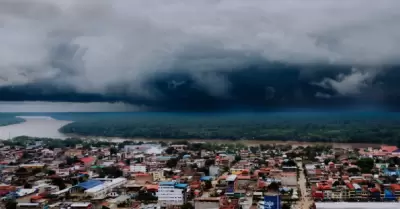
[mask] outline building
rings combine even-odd
[[[121,187],[127,183],[127,179],[125,178],[120,177],[120,178],[113,179],[112,181],[101,184],[91,188],[85,190],[84,193],[88,196],[94,199],[102,199],[106,197],[108,193],[109,193],[115,188]]]
[[[147,182],[153,182],[153,176],[151,174],[147,173],[138,173],[134,175],[135,177],[135,183],[138,184],[145,184]]]
[[[161,182],[159,183],[158,192],[155,194],[157,195],[159,204],[164,207],[174,205],[182,205],[186,203],[187,201],[187,189],[188,185],[187,184],[183,184],[172,181],[168,181],[166,182]]]
[[[187,149],[187,145],[171,145],[171,148],[172,146],[175,150],[179,151],[183,151]]]
[[[297,174],[294,172],[283,172],[281,175],[281,182],[283,186],[293,187],[297,186]]]
[[[207,197],[203,198],[196,198],[194,202],[195,202],[195,208],[200,208],[215,209],[219,209],[220,207],[220,197]]]
[[[71,196],[85,196],[85,193],[83,193],[87,190],[103,184],[103,182],[98,180],[88,180],[88,181],[80,183],[76,185],[69,189],[69,192]]]
[[[209,175],[212,176],[218,176],[220,172],[220,168],[219,166],[211,165],[209,168]]]
[[[160,181],[164,180],[164,174],[163,170],[157,170],[149,172],[150,175],[152,175],[153,181]]]
[[[130,172],[138,173],[137,172],[143,173],[147,172],[147,169],[145,165],[137,164],[133,165],[131,165],[130,168]]]
[[[227,185],[225,194],[226,193],[228,195],[233,195],[235,191],[236,183],[237,175],[229,175],[226,179]]]

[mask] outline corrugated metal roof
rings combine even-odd
[[[85,189],[89,189],[97,186],[103,184],[103,182],[98,180],[88,180],[88,181],[80,183],[74,186],[76,186],[81,187]]]

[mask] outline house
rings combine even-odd
[[[158,192],[155,194],[157,195],[159,204],[164,207],[174,205],[172,206],[177,206],[185,204],[187,201],[187,189],[188,185],[187,184],[183,184],[172,181],[164,181],[166,182],[161,182],[159,183]]]
[[[153,176],[151,174],[147,173],[136,173],[138,174],[134,174],[135,178],[135,183],[138,184],[145,184],[147,182],[153,182]]]
[[[220,197],[206,197],[202,198],[196,198],[194,202],[195,204],[195,208],[200,208],[215,209],[219,209],[220,207]]]
[[[293,187],[297,186],[297,174],[294,172],[283,172],[281,175],[281,182],[283,186]]]

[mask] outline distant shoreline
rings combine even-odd
[[[331,145],[335,148],[359,148],[378,147],[384,144],[364,143],[353,143],[337,142],[339,143],[331,142],[307,142],[297,141],[289,140],[291,141],[269,140],[257,140],[253,139],[243,140],[221,139],[175,139],[167,138],[163,139],[157,138],[125,138],[113,137],[91,136],[84,136],[73,134],[66,134],[67,136],[72,138],[91,139],[103,140],[111,142],[120,143],[124,141],[131,141],[140,142],[138,141],[147,142],[172,142],[187,141],[191,143],[210,143],[210,142],[222,144],[237,143],[241,143],[246,144],[251,146],[264,145],[268,144],[271,145],[275,144],[276,145],[281,145],[304,146],[327,145]]]

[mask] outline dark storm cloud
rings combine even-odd
[[[240,0],[200,1],[175,0],[169,1],[154,0],[140,1],[75,0],[65,1],[42,0],[3,0],[0,4],[0,101],[21,101],[126,102],[162,110],[194,110],[249,107],[268,108],[300,106],[317,107],[366,104],[370,105],[397,106],[400,86],[394,79],[399,77],[397,71],[400,43],[400,30],[398,26],[400,5],[399,0],[375,1],[356,0],[339,2],[331,0],[321,1],[263,1],[259,0],[245,1]]]

